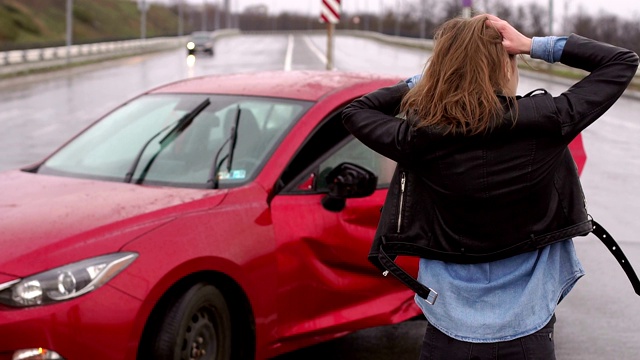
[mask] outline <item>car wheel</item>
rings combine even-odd
[[[223,296],[217,288],[209,284],[199,283],[192,287],[169,306],[169,310],[165,317],[162,321],[154,345],[154,359],[163,360],[180,360],[184,359],[213,360],[231,360],[231,323],[229,309]]]

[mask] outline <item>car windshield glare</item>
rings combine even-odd
[[[218,169],[218,181],[221,188],[242,185],[255,177],[277,145],[292,125],[311,104],[304,102],[272,98],[195,94],[152,94],[139,97],[119,108],[94,124],[55,153],[39,167],[38,173],[63,176],[115,181],[129,181],[140,184],[198,188],[206,188],[217,152],[222,160],[229,154],[229,141],[239,108],[237,137],[233,158],[232,167],[222,166]],[[161,143],[175,123],[208,99],[211,103],[196,114],[194,119],[169,142]],[[137,160],[139,166],[132,166]],[[134,172],[128,175],[132,168]]]

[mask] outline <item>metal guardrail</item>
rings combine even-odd
[[[347,35],[370,38],[381,42],[419,48],[429,50],[433,50],[433,40],[429,39],[419,39],[393,36],[372,32],[353,30],[340,30],[339,34]],[[549,64],[542,60],[529,58],[527,55],[525,58],[527,63],[536,69],[553,70],[561,71],[567,73],[572,73],[581,76],[589,74],[585,71],[567,66],[559,63]],[[635,77],[632,81],[632,84],[640,86],[640,68],[636,73]],[[523,67],[525,69],[530,68],[526,63]]]
[[[336,33],[343,35],[347,35],[360,37],[372,39],[380,42],[417,48],[428,50],[433,50],[433,40],[429,39],[412,38],[406,37],[395,36],[383,34],[377,32],[354,30],[340,30]]]
[[[142,40],[130,40],[109,42],[55,47],[0,52],[0,75],[17,74],[42,69],[56,67],[74,63],[85,62],[138,54],[174,48],[180,43],[176,38],[153,38]]]
[[[163,50],[184,46],[187,37],[166,37],[141,40],[118,41],[79,45],[73,45],[69,49],[65,46],[26,50],[17,50],[0,52],[0,76],[15,73],[22,73],[34,70],[65,65],[69,62],[73,63],[91,61]],[[367,38],[381,42],[386,43],[430,50],[433,48],[433,40],[393,36],[370,31],[352,30],[338,30],[336,34]],[[212,37],[217,38],[241,34],[239,29],[223,29],[212,32]],[[549,65],[538,60],[527,58],[528,62],[538,68],[549,67]],[[585,73],[578,70],[567,67],[561,64],[553,64],[552,67],[570,72]],[[293,32],[323,34],[323,31],[313,30],[311,31],[295,31]],[[640,69],[632,83],[640,85]],[[282,31],[262,32],[260,33],[286,33]]]
[[[185,46],[187,37],[161,37],[157,38],[128,40],[88,44],[42,48],[38,49],[16,50],[0,52],[0,76],[5,75],[25,73],[32,71],[62,66],[74,63],[87,62],[165,50],[172,49]],[[214,38],[240,33],[237,29],[226,29],[212,32]]]

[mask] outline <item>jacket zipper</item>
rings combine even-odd
[[[402,215],[404,199],[405,186],[406,180],[406,176],[405,172],[401,172],[400,187],[400,196],[398,212],[397,231],[397,233],[400,233],[401,229]],[[385,270],[382,274],[383,276],[387,276],[389,274],[389,270]]]
[[[403,211],[405,186],[406,180],[406,176],[404,172],[401,173],[400,186],[400,193],[399,208],[397,226],[397,233],[400,233],[401,229],[402,215]]]

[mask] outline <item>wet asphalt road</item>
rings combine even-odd
[[[292,42],[291,69],[324,69],[323,56],[326,39],[320,36],[248,35],[222,39],[216,43],[216,57],[198,57],[193,67],[188,67],[182,50],[135,57],[50,73],[0,81],[0,171],[25,165],[39,160],[81,129],[125,100],[143,91],[167,82],[210,73],[246,72],[260,70],[281,70],[287,66],[287,49]],[[591,235],[575,240],[578,253],[587,274],[558,308],[556,328],[556,350],[558,359],[640,359],[640,301],[614,259],[597,239]],[[590,213],[607,228],[619,242],[631,262],[640,271],[640,223],[637,219],[640,214],[640,120],[636,117],[640,110],[640,100],[626,96],[583,134],[588,159],[582,177]],[[365,330],[322,344],[279,357],[278,360],[312,359],[417,359],[425,325],[424,321],[411,321],[406,323]],[[334,64],[338,71],[360,71],[393,74],[406,78],[421,71],[428,55],[424,51],[378,44],[369,40],[337,37]],[[553,79],[533,78],[522,74],[520,88],[521,94],[541,86],[556,95],[567,88],[567,84]]]

